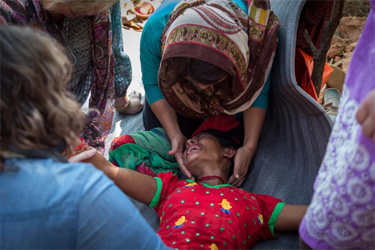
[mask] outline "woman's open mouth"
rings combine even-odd
[[[200,150],[203,148],[195,144],[192,145],[188,146],[188,148],[186,150],[186,154],[187,156],[194,152],[198,150]]]

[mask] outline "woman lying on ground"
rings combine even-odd
[[[132,79],[132,71],[129,57],[124,53],[122,35],[120,6],[118,0],[92,0],[88,1],[76,0],[1,0],[0,5],[0,24],[6,24],[25,25],[41,29],[51,35],[63,46],[68,57],[73,66],[72,77],[65,87],[71,92],[79,103],[83,105],[90,94],[89,109],[96,109],[89,113],[81,135],[90,145],[104,151],[104,141],[111,128],[114,113],[112,105],[114,98],[116,109],[120,112],[131,114],[139,112],[142,108],[139,93],[133,93],[127,96],[127,89]]]
[[[243,113],[245,135],[243,144],[238,150],[235,158],[234,173],[229,179],[229,183],[238,186],[244,181],[249,165],[256,150],[268,103],[268,93],[270,82],[269,76],[277,44],[278,19],[270,9],[269,0],[246,1],[240,0],[215,0],[197,1],[165,0],[153,14],[145,25],[141,40],[141,55],[142,77],[145,88],[147,99],[143,115],[144,124],[147,131],[155,127],[164,127],[172,144],[172,149],[170,153],[175,155],[181,169],[187,177],[192,177],[183,164],[182,153],[186,140],[201,123],[203,118],[214,115]]]
[[[129,199],[102,173],[89,164],[79,163],[70,163],[59,153],[67,147],[67,141],[72,141],[81,130],[83,125],[83,117],[78,104],[67,97],[66,84],[70,79],[71,64],[61,50],[56,47],[57,43],[43,32],[31,28],[2,25],[0,29],[1,42],[0,47],[0,120],[1,124],[0,135],[0,181],[1,185],[0,206],[1,232],[0,236],[1,248],[8,249],[144,249],[166,249],[163,243],[135,208]]]
[[[160,174],[155,178],[129,169],[119,168],[111,164],[102,155],[97,154],[88,160],[115,182],[122,191],[131,197],[154,208],[160,218],[160,228],[158,233],[167,246],[177,249],[247,249],[253,247],[260,238],[269,239],[276,237],[281,231],[297,230],[307,207],[302,205],[290,205],[282,203],[279,199],[266,195],[251,194],[241,189],[226,184],[228,180],[238,145],[233,138],[217,129],[205,129],[191,139],[187,141],[186,148],[183,157],[184,164],[197,181],[189,179],[179,181],[177,177],[170,172]]]

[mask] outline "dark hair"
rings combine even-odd
[[[200,133],[207,133],[214,136],[224,148],[232,148],[237,150],[240,147],[239,140],[232,135],[231,134],[230,132],[223,132],[219,130],[215,129],[208,129],[204,130]]]
[[[159,74],[161,82],[166,86],[170,87],[179,82],[182,86],[190,86],[195,84],[187,79],[185,78],[189,75],[195,82],[199,82],[203,85],[219,84],[223,87],[222,89],[227,96],[231,97],[232,77],[224,70],[219,67],[208,62],[193,58],[185,57],[176,57],[163,60],[164,68],[162,66]]]
[[[11,151],[10,144],[22,149],[47,149],[54,148],[74,138],[74,134],[78,134],[82,130],[84,117],[77,102],[71,99],[65,87],[70,78],[71,66],[63,51],[57,46],[57,42],[45,33],[34,28],[5,25],[1,25],[0,30],[1,41],[0,46],[0,91],[1,95],[0,102],[0,119],[1,123],[0,136],[0,142],[1,150]],[[1,156],[0,169],[5,167],[3,163],[4,159]]]

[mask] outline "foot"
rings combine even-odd
[[[142,109],[144,105],[144,101],[141,100],[141,93],[134,91],[132,91],[128,96],[117,98],[115,100],[115,108],[118,107],[124,106],[128,101],[130,101],[130,105],[127,107],[125,111],[121,112],[123,114],[135,114],[139,113]]]

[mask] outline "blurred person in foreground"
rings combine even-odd
[[[302,248],[323,249],[375,249],[375,124],[375,73],[374,69],[375,61],[375,1],[371,0],[371,10],[368,16],[366,24],[350,63],[339,108],[339,112],[329,141],[324,159],[314,185],[314,194],[310,205],[299,230]]]
[[[144,249],[166,249],[160,238],[151,228],[126,196],[102,172],[95,169],[91,164],[81,163],[69,163],[61,153],[66,151],[68,143],[75,140],[83,125],[83,117],[78,104],[69,98],[64,86],[70,79],[71,65],[63,52],[56,47],[57,43],[46,34],[30,28],[9,25],[0,27],[0,73],[0,119],[1,123],[0,138],[1,155],[0,170],[0,236],[1,248],[8,249]],[[81,145],[80,150],[86,150],[89,146],[85,143]],[[91,154],[97,151],[93,149],[85,152]]]

